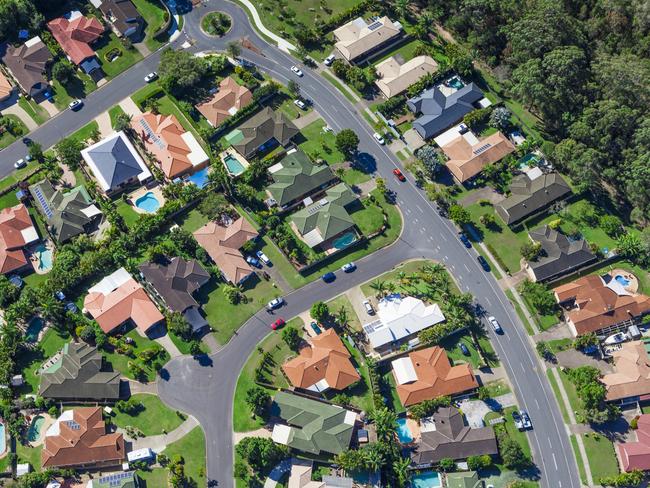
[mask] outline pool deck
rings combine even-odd
[[[30,447],[37,447],[43,444],[45,439],[45,434],[52,424],[54,423],[55,419],[48,414],[44,412],[32,415],[32,422],[35,417],[40,416],[44,418],[44,421],[40,428],[39,434],[39,438],[34,441],[30,441]]]
[[[619,275],[623,277],[629,281],[629,284],[624,287],[627,291],[634,294],[638,293],[639,285],[638,279],[635,275],[628,271],[618,268],[617,268],[608,273],[615,279]]]
[[[234,178],[244,173],[250,165],[248,161],[236,151],[232,148],[228,148],[219,154],[219,158],[224,166],[227,172],[230,176]],[[235,174],[231,172],[225,161],[226,156],[230,156],[237,160],[242,166],[244,168],[242,172]]]
[[[157,185],[151,188],[143,186],[134,191],[128,195],[128,201],[130,205],[131,205],[135,212],[142,214],[149,214],[152,212],[148,212],[143,209],[137,207],[135,203],[139,198],[150,192],[154,195],[159,202],[161,207],[165,204],[166,200],[163,196],[162,191],[162,185]]]
[[[52,241],[48,239],[44,241],[36,243],[28,248],[28,253],[30,262],[33,268],[35,273],[41,275],[49,273],[51,271],[51,267],[46,269],[41,269],[40,266],[41,260],[37,252],[36,253],[36,248],[42,244],[45,245],[46,248],[54,253],[55,246]],[[52,256],[52,260],[54,260],[54,256]]]

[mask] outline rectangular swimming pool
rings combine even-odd
[[[429,471],[425,472],[422,472],[416,475],[411,478],[411,488],[438,488],[442,486],[442,485],[439,473],[434,471]]]

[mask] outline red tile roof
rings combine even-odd
[[[215,127],[219,126],[223,122],[234,114],[239,110],[252,102],[253,96],[250,90],[244,86],[239,85],[232,77],[226,77],[220,82],[219,89],[209,101],[200,104],[196,107],[199,112],[204,115],[209,122]]]
[[[47,24],[49,30],[60,45],[65,53],[74,64],[78,65],[86,59],[95,55],[95,51],[89,45],[98,39],[104,32],[104,27],[96,18],[79,15],[71,20],[62,17],[54,19]]]
[[[23,250],[25,245],[36,240],[38,235],[27,209],[23,203],[13,207],[2,209],[0,212],[0,272],[5,273],[9,273],[26,265],[28,261]]]
[[[650,470],[650,415],[646,414],[640,416],[638,420],[638,427],[636,431],[637,442],[630,442],[616,443],[616,447],[622,470],[628,472],[634,470]]]

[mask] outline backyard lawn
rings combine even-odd
[[[336,138],[334,132],[327,132],[322,129],[328,124],[322,119],[318,119],[301,129],[301,133],[305,140],[298,144],[300,148],[314,159],[322,159],[331,165],[343,162],[345,158],[343,154],[336,148],[335,141]]]
[[[397,49],[388,51],[388,52],[377,60],[373,60],[373,64],[376,65],[392,56],[400,55],[403,59],[405,63],[406,62],[414,58],[417,47],[423,43],[418,40],[413,40],[401,45]]]
[[[138,354],[145,350],[159,345],[151,340],[140,335],[136,329],[131,329],[125,336],[130,338],[134,341],[133,346],[134,357],[132,358],[123,354],[119,354],[116,350],[108,351],[103,348],[101,352],[112,365],[114,370],[120,371],[124,375],[132,379],[136,377],[129,371],[128,362],[134,362],[142,367],[146,374],[146,380],[150,382],[155,381],[156,377],[156,372],[153,368],[153,364],[149,361],[145,362],[138,358]],[[161,364],[165,364],[169,359],[169,355],[164,348],[161,354],[157,361]]]
[[[29,394],[36,393],[40,384],[40,380],[36,373],[44,361],[51,357],[62,348],[64,344],[70,340],[70,336],[66,333],[61,333],[53,328],[49,328],[44,334],[37,347],[23,352],[17,358],[17,367],[22,373],[26,383],[20,389],[20,394]]]
[[[389,371],[382,375],[382,380],[385,385],[387,385],[389,396],[386,396],[385,390],[383,395],[388,401],[388,406],[398,414],[402,413],[406,411],[405,407],[402,404],[397,393],[395,380],[391,369],[387,370]]]
[[[29,463],[32,467],[34,471],[39,472],[41,471],[41,453],[43,446],[34,447],[34,448],[22,445],[20,442],[16,442],[17,463]]]
[[[120,198],[119,198],[114,201],[117,212],[123,217],[124,221],[129,228],[140,218],[140,214],[135,211],[132,206]]]
[[[132,415],[121,412],[118,408],[113,408],[113,423],[119,427],[125,428],[129,426],[136,428],[142,432],[145,436],[157,435],[165,432],[169,433],[182,424],[183,420],[178,416],[176,412],[166,407],[156,395],[146,394],[136,394],[131,396],[132,400],[141,404],[142,408]]]
[[[619,475],[619,468],[617,459],[612,442],[605,437],[595,433],[593,434],[583,434],[582,438],[589,463],[591,472],[594,482],[598,482],[598,480],[604,477]]]
[[[113,32],[109,32],[101,37],[95,45],[95,50],[97,57],[100,61],[102,69],[108,79],[113,78],[143,58],[143,57],[136,48],[126,49],[118,37]],[[110,62],[107,55],[119,52],[119,55]]]
[[[162,451],[168,458],[172,460],[177,456],[182,456],[185,462],[185,474],[190,478],[194,480],[195,484],[190,483],[190,486],[202,487],[206,486],[206,458],[205,437],[200,425],[191,431],[179,440],[169,445]],[[147,485],[147,488],[153,488],[153,485]],[[165,486],[163,485],[155,485],[156,486]]]
[[[208,218],[201,214],[198,209],[194,208],[188,212],[180,215],[178,219],[178,224],[185,230],[191,233],[197,230],[208,222]]]
[[[145,31],[145,44],[149,49],[153,51],[159,48],[163,44],[152,36],[164,25],[166,12],[158,0],[132,0],[138,10],[142,16],[146,24]]]

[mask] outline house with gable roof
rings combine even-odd
[[[197,110],[202,114],[213,127],[218,127],[229,118],[234,115],[240,110],[250,104],[253,100],[252,92],[248,88],[237,83],[234,78],[228,76],[219,83],[218,91],[208,100],[196,106]]]
[[[45,97],[45,95],[51,88],[47,79],[47,68],[53,57],[51,53],[43,41],[37,35],[19,46],[15,47],[7,43],[0,45],[0,58],[16,81],[23,92],[38,102],[42,101]]]
[[[91,45],[103,35],[105,30],[103,25],[94,17],[90,16],[86,17],[82,15],[80,11],[74,10],[61,17],[52,20],[47,23],[48,28],[63,50],[69,60],[74,64],[82,69],[86,74],[91,74],[101,69],[100,63],[96,56],[95,51]]]
[[[24,250],[26,246],[39,240],[39,236],[28,210],[24,204],[18,205],[0,210],[0,273],[4,274],[20,272],[31,269],[31,267]]]

